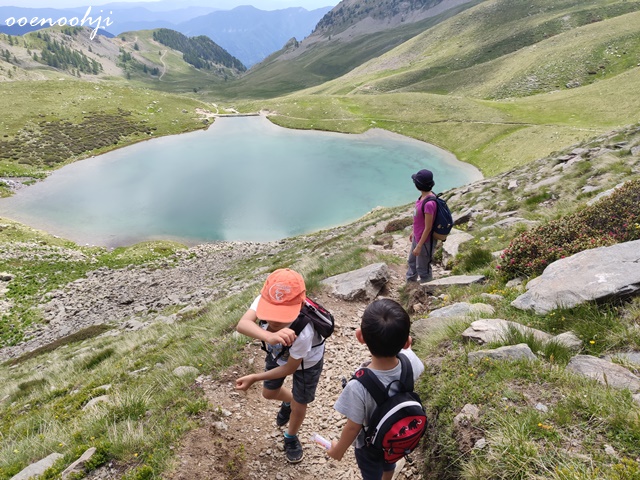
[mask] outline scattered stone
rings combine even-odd
[[[65,457],[61,454],[57,453],[53,453],[48,456],[35,463],[30,465],[17,474],[13,476],[10,480],[25,480],[32,479],[41,475],[48,469],[53,466],[55,462],[59,459]]]
[[[494,301],[498,302],[504,299],[505,298],[501,295],[495,294],[483,293],[482,292],[481,297],[490,301]]]
[[[478,440],[477,440],[473,448],[477,450],[480,450],[486,447],[488,443],[486,439],[484,437]]]
[[[616,451],[612,446],[608,445],[604,445],[604,450],[606,454],[615,457],[619,456],[618,455]]]
[[[633,393],[640,391],[640,379],[625,368],[621,366],[602,359],[587,355],[577,355],[571,359],[567,366],[567,370],[583,376],[597,380],[601,384],[617,389],[628,389]]]
[[[640,287],[640,239],[607,247],[601,247],[580,252],[570,257],[558,260],[549,265],[540,276],[527,283],[527,292],[515,299],[510,305],[523,310],[532,310],[542,315],[558,308],[571,308],[585,302],[625,296],[635,293]]]
[[[456,428],[466,424],[467,425],[472,423],[478,420],[480,415],[480,410],[476,405],[470,404],[465,404],[460,413],[454,417],[453,423]]]
[[[458,254],[460,245],[474,239],[473,235],[453,229],[442,246],[443,256],[442,263],[446,269],[451,262]]]
[[[581,339],[573,332],[565,332],[554,337],[549,340],[549,342],[554,342],[576,352],[581,350],[583,343]]]
[[[506,288],[514,288],[522,286],[525,280],[521,277],[517,277],[505,283]]]
[[[614,192],[624,185],[624,181],[623,183],[620,183],[614,187],[601,193],[600,193],[587,202],[587,205],[590,206],[596,203],[597,203],[604,198],[610,197],[613,193]]]
[[[465,330],[462,334],[463,339],[472,341],[482,344],[504,341],[510,329],[516,330],[525,335],[532,335],[539,341],[545,342],[552,338],[551,334],[525,326],[521,324],[500,319],[481,319],[473,322],[469,328]]]
[[[460,302],[434,310],[429,314],[429,318],[441,317],[452,318],[458,318],[470,316],[477,316],[481,314],[492,314],[496,311],[491,305],[476,303],[473,304],[465,302]]]
[[[603,359],[614,362],[619,362],[631,364],[635,365],[640,366],[640,352],[621,352],[610,355],[603,356]]]
[[[387,283],[390,277],[390,272],[388,266],[384,263],[376,263],[360,269],[331,277],[321,281],[321,283],[330,287],[333,294],[337,297],[346,301],[363,300],[373,300]]]
[[[104,395],[97,397],[93,398],[81,409],[86,410],[87,410],[101,403],[111,403],[111,397],[108,395]]]
[[[63,480],[67,478],[73,474],[80,474],[84,472],[86,464],[93,456],[97,450],[95,447],[91,447],[83,453],[81,457],[66,468],[62,473],[62,478]]]
[[[200,371],[196,368],[192,366],[180,366],[176,368],[172,372],[174,376],[181,377],[186,377],[192,375],[198,375]]]
[[[472,219],[473,215],[473,211],[469,209],[468,209],[458,214],[453,215],[453,222],[454,226],[456,226],[468,223]],[[449,239],[448,237],[447,242]]]
[[[435,280],[433,280],[423,285],[430,287],[440,287],[457,286],[461,286],[470,285],[476,283],[480,283],[484,281],[486,277],[482,275],[458,275],[454,276],[445,277]]]
[[[528,227],[538,226],[539,222],[525,219],[520,217],[509,217],[511,218],[506,218],[497,222],[492,225],[487,226],[482,228],[481,230],[488,230],[493,228],[497,228],[508,229],[520,224],[525,225]]]
[[[6,272],[0,272],[0,281],[4,282],[8,282],[12,280],[14,277],[14,275]]]
[[[508,190],[512,190],[517,188],[518,186],[518,180],[516,179],[510,181],[507,187]]]
[[[522,344],[500,347],[496,349],[488,350],[481,350],[469,352],[468,357],[468,363],[471,364],[478,363],[486,358],[494,360],[503,361],[528,360],[532,361],[538,359],[527,344],[523,343]]]
[[[537,403],[535,406],[535,409],[544,413],[548,413],[549,408],[545,405],[541,403]]]
[[[144,323],[134,319],[131,319],[121,324],[120,328],[124,330],[133,331],[137,331],[142,329],[149,325],[148,323]]]
[[[219,431],[226,431],[228,430],[228,426],[225,422],[221,421],[218,421],[213,423],[214,428]]]

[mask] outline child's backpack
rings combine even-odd
[[[409,360],[404,354],[398,354],[401,365],[401,379],[393,382],[386,387],[382,383],[368,368],[361,368],[354,374],[354,378],[362,384],[373,398],[377,405],[365,430],[365,442],[368,447],[383,452],[385,463],[394,463],[414,450],[427,429],[427,419],[425,411],[418,394],[413,391],[414,387],[413,371]],[[393,396],[389,396],[389,391],[392,384],[398,382],[401,389]]]
[[[424,215],[425,204],[429,201],[435,201],[437,207],[432,230],[432,237],[437,240],[446,241],[447,236],[450,232],[454,225],[454,222],[449,208],[445,200],[441,198],[442,193],[435,196],[429,196],[422,202],[421,207],[422,214]]]
[[[331,336],[335,328],[335,321],[333,315],[327,310],[319,304],[307,297],[302,306],[300,314],[288,328],[292,329],[298,336],[306,326],[311,323],[315,331],[322,339],[319,343],[312,345],[312,349],[323,344],[327,338]],[[288,353],[289,347],[284,347],[273,360],[277,360]],[[264,342],[262,342],[262,349],[268,351]]]

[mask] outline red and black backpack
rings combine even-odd
[[[414,390],[413,370],[409,359],[403,354],[398,355],[401,366],[401,379],[391,382],[386,388],[382,383],[368,368],[362,368],[356,371],[353,378],[362,384],[373,398],[377,405],[370,419],[368,427],[365,427],[365,440],[366,446],[382,452],[386,463],[394,463],[414,450],[427,429],[427,417],[419,396]],[[389,395],[390,388],[395,382],[399,383],[399,391],[393,395]]]

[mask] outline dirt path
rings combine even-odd
[[[168,50],[163,50],[161,55],[160,60],[163,66],[163,70],[158,80],[161,81],[167,70],[167,66],[165,62],[164,63],[164,58]]]
[[[346,420],[332,408],[341,390],[341,378],[348,378],[368,356],[368,351],[355,340],[354,333],[367,302],[344,302],[323,294],[315,298],[333,313],[336,319],[336,332],[326,343],[325,364],[315,401],[310,405],[299,435],[305,452],[304,460],[296,465],[287,464],[282,448],[283,430],[275,426],[278,403],[261,398],[261,385],[255,385],[247,392],[237,392],[234,387],[235,379],[243,374],[263,369],[264,354],[256,341],[245,346],[245,362],[229,370],[217,379],[207,376],[200,377],[197,382],[214,408],[201,419],[203,426],[187,434],[178,450],[175,470],[166,477],[173,480],[216,479],[233,480],[262,480],[266,478],[278,480],[316,480],[320,478],[343,480],[360,478],[352,448],[341,462],[328,459],[323,449],[310,442],[308,437],[316,431],[327,438],[337,438]],[[404,281],[404,266],[393,266],[392,280],[385,295],[393,298]],[[421,462],[416,454],[412,464],[407,463],[397,476],[397,480],[419,479],[418,466]]]

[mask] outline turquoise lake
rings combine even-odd
[[[394,206],[410,202],[418,196],[410,175],[423,167],[432,170],[436,181],[434,191],[439,192],[482,178],[476,167],[458,161],[453,155],[434,146],[381,130],[375,130],[359,135],[285,129],[274,125],[263,117],[218,118],[208,130],[151,140],[66,166],[35,185],[20,190],[12,197],[0,200],[0,214],[83,244],[118,246],[153,239],[175,239],[188,244],[225,240],[267,241],[309,232],[354,221],[377,206]]]

